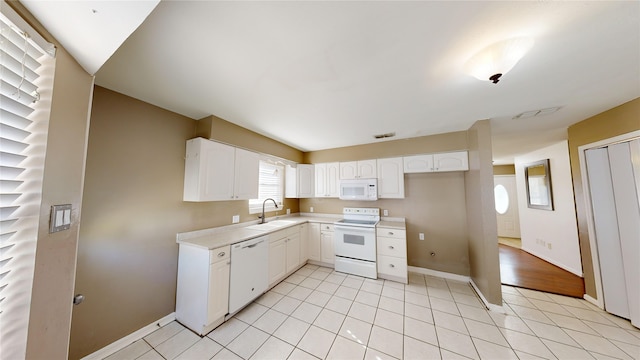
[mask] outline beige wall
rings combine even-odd
[[[497,227],[493,188],[494,181],[493,179],[491,134],[490,123],[487,119],[475,123],[468,131],[469,157],[469,170],[465,174],[467,223],[468,234],[470,269],[470,276],[481,292],[490,303],[502,306],[502,301],[497,234]]]
[[[578,228],[586,293],[593,298],[597,298],[593,269],[592,256],[588,232],[583,188],[578,151],[578,147],[634,131],[640,130],[640,97],[571,126],[568,130],[568,137],[572,176],[578,223]]]
[[[466,221],[464,173],[460,172],[442,173],[405,174],[405,199],[383,199],[373,202],[344,201],[336,199],[300,199],[300,208],[301,212],[309,212],[312,206],[316,213],[342,213],[343,207],[378,207],[383,210],[387,208],[390,217],[406,217],[407,232],[408,258],[409,265],[469,276],[469,266]],[[463,150],[467,148],[466,132],[457,132],[409,139],[390,141],[305,153],[305,162],[313,163],[372,159],[424,153]],[[421,232],[425,234],[425,241],[418,240]],[[430,256],[433,251],[436,256]]]
[[[89,354],[173,312],[175,308],[175,297],[178,247],[175,240],[177,233],[232,224],[232,215],[239,214],[241,222],[255,220],[257,216],[248,214],[248,201],[234,201],[195,203],[182,201],[186,141],[196,134],[196,121],[106,89],[95,87],[88,149],[83,218],[78,253],[77,291],[86,295],[86,301],[74,309],[70,349],[72,360]],[[277,142],[265,142],[269,144],[259,149],[266,153],[292,154],[297,159],[302,159],[302,153]],[[244,138],[255,136],[246,130],[224,138],[225,142],[253,149],[250,144],[241,143]],[[298,211],[296,199],[284,203],[294,212]]]
[[[515,175],[515,165],[511,164],[512,165],[497,165],[493,166],[493,174],[496,175]]]
[[[49,41],[57,45],[56,65],[50,115],[38,232],[26,354],[27,359],[66,359],[67,355],[71,317],[77,245],[80,219],[89,109],[93,80],[77,63],[33,17],[20,3],[12,0],[9,4]],[[72,224],[70,230],[48,234],[50,207],[55,204],[72,204]]]

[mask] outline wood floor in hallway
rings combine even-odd
[[[500,270],[502,284],[537,290],[580,298],[584,296],[584,282],[582,278],[528,253],[520,249],[501,244],[499,244]]]

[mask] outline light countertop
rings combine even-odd
[[[177,234],[177,243],[183,245],[189,245],[207,249],[214,249],[251,239],[305,223],[332,223],[342,218],[342,215],[302,213],[304,214],[298,215],[280,217],[276,220],[286,220],[288,224],[274,228],[267,228],[263,230],[251,229],[252,226],[256,225],[256,222],[238,224]],[[399,229],[405,229],[405,223],[404,219],[398,219],[394,218],[381,220],[378,226],[383,227]],[[267,222],[277,219],[272,219]]]

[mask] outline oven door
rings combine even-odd
[[[334,237],[335,255],[345,257],[370,261],[376,261],[376,234],[375,227],[365,227],[338,225],[334,225]]]

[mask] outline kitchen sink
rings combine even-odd
[[[263,230],[263,231],[276,229],[282,227],[294,224],[296,223],[296,221],[288,220],[274,220],[266,223],[253,225],[246,227],[247,229],[258,230]]]

